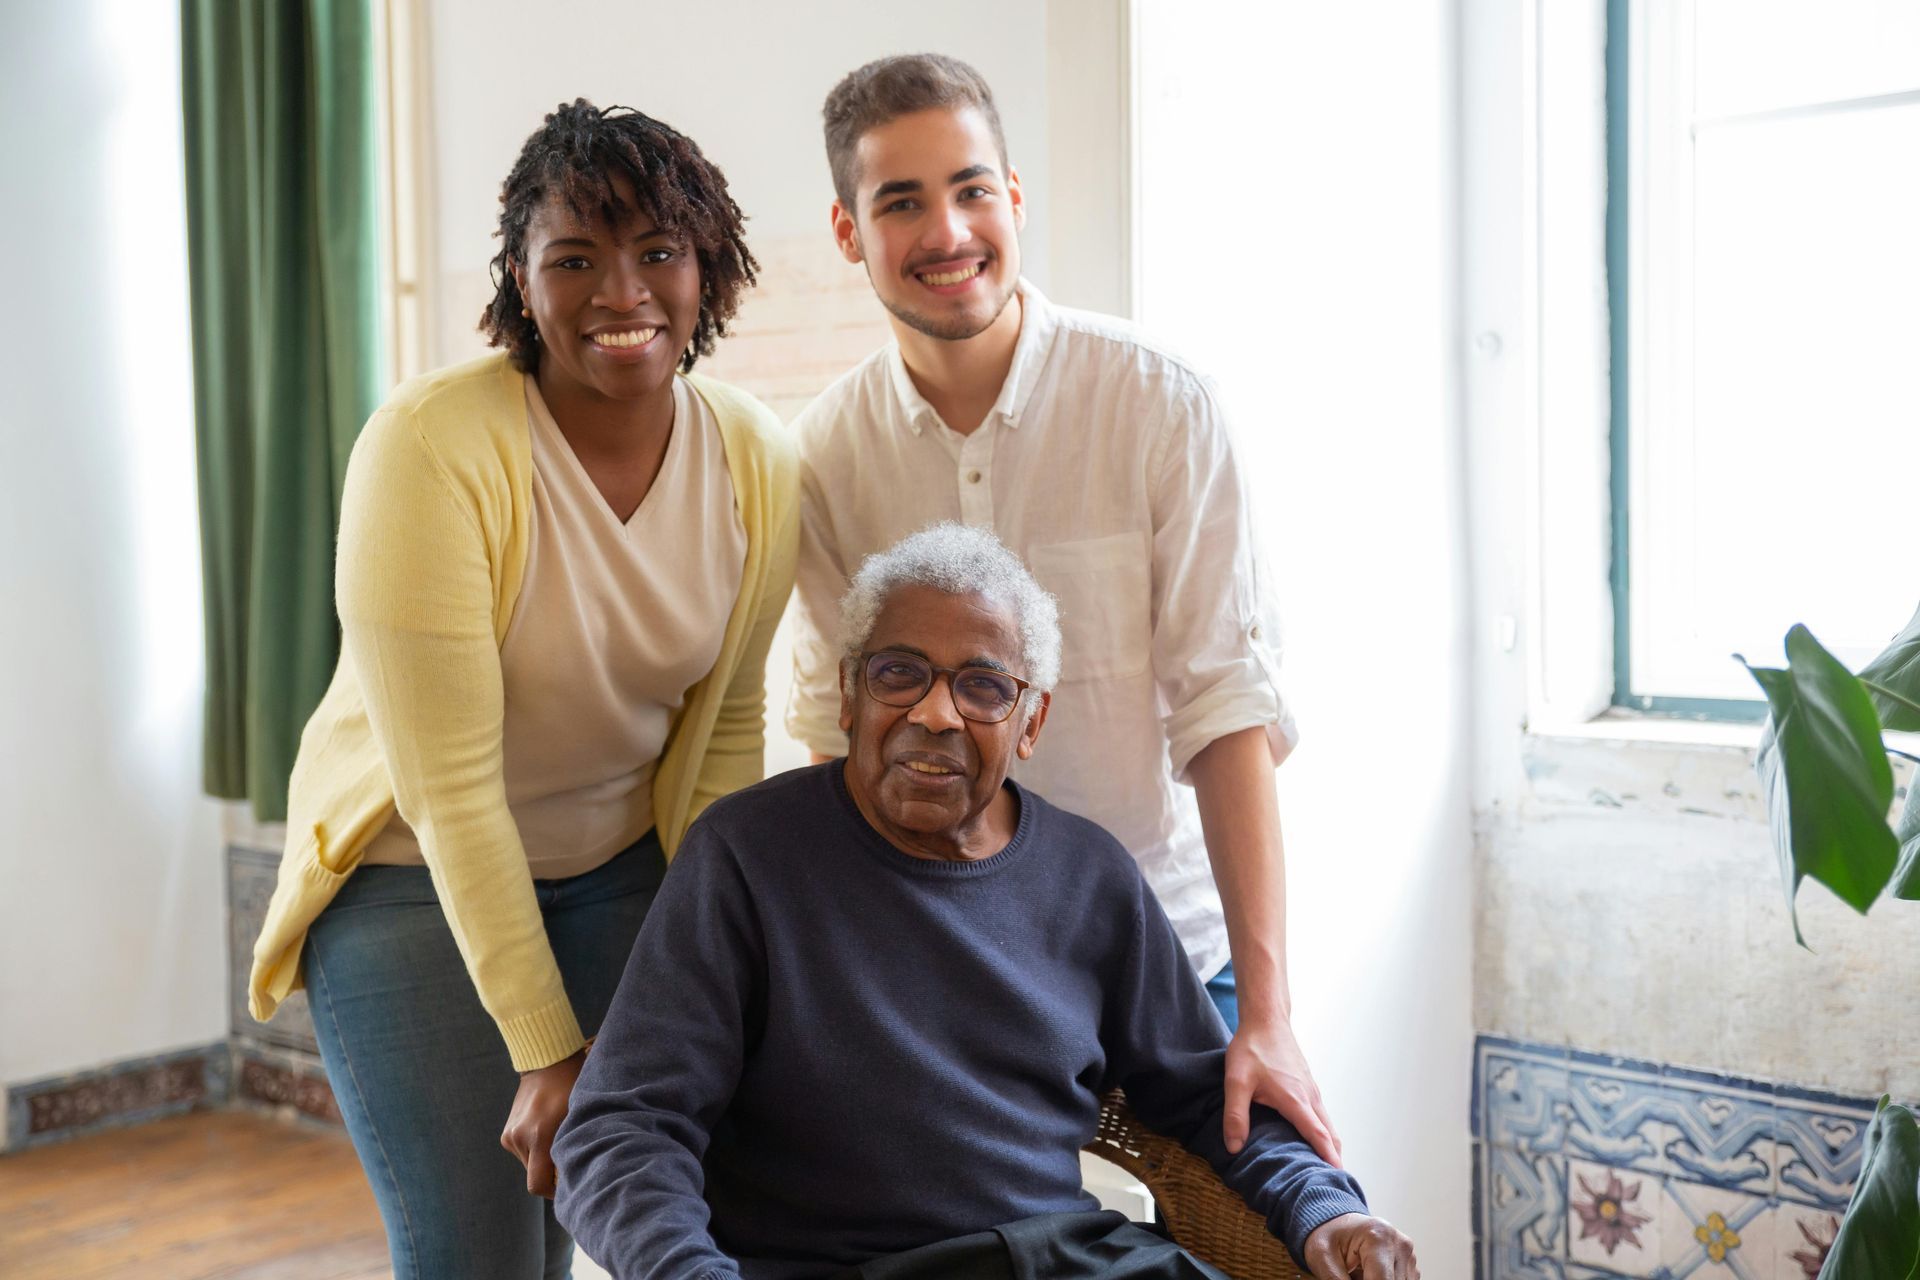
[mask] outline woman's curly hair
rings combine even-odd
[[[559,106],[528,139],[502,187],[498,236],[503,244],[489,266],[497,290],[478,324],[492,346],[505,346],[515,366],[528,374],[538,369],[538,334],[509,264],[525,266],[529,223],[552,195],[559,195],[579,219],[596,215],[611,226],[635,211],[624,209],[613,185],[614,174],[624,175],[631,183],[643,210],[660,227],[688,238],[694,248],[701,278],[701,302],[698,320],[679,367],[688,372],[725,334],[745,289],[756,281],[758,265],[743,241],[744,216],[729,193],[724,175],[691,140],[669,126],[631,108],[615,106],[602,111],[584,98]]]

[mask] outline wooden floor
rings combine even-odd
[[[246,1113],[207,1111],[0,1157],[0,1274],[11,1280],[342,1280],[389,1280],[388,1254],[372,1197],[346,1137]]]

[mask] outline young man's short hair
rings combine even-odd
[[[872,61],[848,74],[828,95],[823,108],[825,143],[837,199],[851,213],[856,209],[856,148],[865,133],[904,115],[935,108],[956,109],[971,107],[979,110],[987,122],[999,153],[1003,175],[1009,167],[1003,130],[989,86],[977,70],[959,59],[939,54],[896,55]]]

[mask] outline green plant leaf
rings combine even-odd
[[[1885,729],[1904,732],[1920,732],[1920,610],[1914,616],[1889,647],[1864,667],[1859,674],[1863,682],[1880,688],[1872,690],[1872,697]]]
[[[1856,910],[1864,914],[1884,888],[1894,869],[1899,845],[1886,821],[1894,787],[1875,709],[1864,686],[1800,624],[1786,635],[1787,669],[1747,667],[1768,698],[1771,715],[1756,764],[1766,796],[1774,845],[1781,862],[1796,939],[1803,942],[1794,905],[1801,879],[1812,876]]]
[[[1920,899],[1920,770],[1909,778],[1907,795],[1899,818],[1894,826],[1894,834],[1899,843],[1899,863],[1893,877],[1893,891],[1897,897],[1910,900]]]
[[[1907,1107],[1892,1104],[1883,1094],[1864,1140],[1862,1167],[1848,1208],[1820,1274],[1820,1280],[1916,1280],[1920,1275],[1920,1127]]]

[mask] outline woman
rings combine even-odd
[[[705,804],[762,776],[765,654],[792,584],[797,466],[779,423],[747,394],[689,373],[723,333],[756,269],[723,177],[690,140],[637,111],[561,106],[527,142],[503,188],[494,296],[480,326],[501,353],[404,384],[365,426],[348,468],[336,571],[344,653],[327,695],[306,728],[291,783],[288,849],[253,961],[251,1009],[262,1020],[305,980],[325,1067],[386,1223],[396,1277],[564,1277],[573,1245],[552,1216],[550,1145],[591,1033],[603,1015],[669,856]]]

